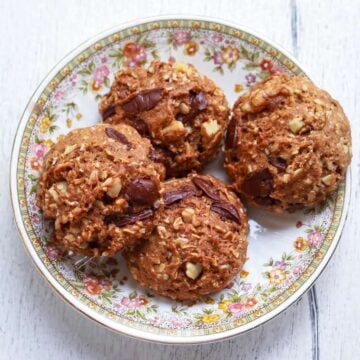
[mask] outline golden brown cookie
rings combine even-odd
[[[149,288],[156,293],[177,300],[194,300],[204,295],[218,291],[226,287],[241,269],[246,259],[248,225],[245,211],[240,201],[234,193],[226,189],[225,184],[211,176],[203,176],[192,174],[186,178],[167,181],[164,185],[164,210],[157,213],[155,220],[157,225],[150,237],[132,248],[126,249],[125,254],[130,271],[135,279],[143,286]]]
[[[334,191],[344,176],[351,159],[351,137],[349,123],[340,104],[326,92],[318,88],[310,81],[302,77],[282,74],[272,76],[251,88],[249,92],[239,98],[233,107],[233,115],[227,134],[225,156],[225,169],[233,181],[233,188],[252,205],[276,212],[290,211],[304,207],[311,207],[323,201],[327,195]]]
[[[150,157],[156,161],[162,162],[166,167],[168,176],[178,176],[186,173],[193,169],[198,169],[213,158],[219,148],[228,120],[230,110],[223,92],[208,78],[198,72],[193,65],[182,63],[165,63],[157,61],[151,63],[148,69],[140,68],[123,70],[117,73],[109,93],[102,98],[99,109],[105,122],[116,124],[122,122],[132,125],[144,136],[150,139],[156,151]]]
[[[159,205],[161,186],[160,180],[164,177],[164,167],[149,160],[148,155],[153,149],[149,141],[143,138],[131,127],[125,124],[113,125],[101,125],[75,130],[61,137],[45,157],[44,168],[39,181],[37,196],[37,203],[46,217],[55,220],[53,239],[68,250],[93,256],[112,256],[126,245],[133,244],[142,237],[148,235],[153,229],[153,219],[155,210]]]

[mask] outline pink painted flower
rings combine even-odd
[[[139,64],[145,62],[147,57],[145,47],[143,45],[139,45],[137,48],[137,52],[133,59],[135,61]]]
[[[62,253],[54,244],[48,244],[46,248],[46,251],[48,256],[51,261],[55,261],[61,257]]]
[[[127,67],[130,68],[135,68],[137,66],[137,62],[134,60],[129,60],[126,64]]]
[[[308,246],[311,247],[318,247],[320,244],[323,238],[323,236],[320,232],[315,230],[315,231],[310,232],[307,236],[308,242]]]
[[[94,73],[94,82],[96,87],[100,87],[103,83],[105,79],[109,74],[110,72],[107,66],[106,65],[102,65],[97,68],[96,69]]]
[[[281,269],[281,270],[285,271],[286,267],[286,265],[284,261],[283,260],[281,261],[277,261],[274,263],[274,267],[277,268]]]
[[[160,322],[160,318],[158,316],[154,316],[154,317],[148,319],[149,324],[155,326],[159,324]]]
[[[108,59],[105,55],[100,58],[101,63],[103,63],[103,64],[107,62]]]
[[[121,304],[128,308],[134,309],[139,307],[144,304],[143,303],[142,299],[141,299],[138,297],[135,298],[130,300],[128,297],[123,297],[121,300]]]
[[[216,51],[213,56],[213,60],[216,65],[222,65],[224,63],[222,57],[222,52],[220,51]]]
[[[299,276],[303,271],[303,268],[300,266],[295,266],[293,269],[293,273],[295,276]]]
[[[241,288],[241,290],[246,291],[244,292],[248,292],[252,287],[252,284],[250,283],[244,283]]]
[[[111,287],[111,283],[112,285],[111,281],[105,278],[103,278],[99,280],[99,284],[104,288],[106,289],[110,289]]]
[[[32,221],[37,224],[41,223],[40,222],[40,217],[39,216],[35,214],[35,215],[32,216]]]
[[[75,86],[77,82],[77,75],[73,73],[74,74],[71,74],[69,78],[72,86]]]
[[[172,326],[175,328],[179,328],[183,327],[183,323],[179,320],[174,319],[174,320],[171,321]]]
[[[219,33],[215,33],[212,37],[212,40],[216,43],[220,43],[223,39],[223,38]]]
[[[284,69],[278,66],[273,66],[269,71],[270,74],[283,73],[284,73]]]
[[[32,153],[37,157],[35,158],[42,159],[47,152],[48,152],[48,148],[45,144],[41,143],[42,144],[33,144],[31,145],[31,149]]]
[[[243,314],[246,310],[246,308],[244,304],[240,302],[234,302],[236,303],[232,303],[228,304],[227,308],[230,313],[234,316],[239,316]]]
[[[172,56],[170,56],[168,60],[168,62],[173,63],[175,63],[176,62],[176,58]]]
[[[250,73],[246,75],[245,78],[248,84],[254,83],[256,80],[256,75],[255,75],[251,73]]]
[[[54,96],[56,100],[61,100],[64,96],[64,92],[62,90],[58,89],[56,89],[54,93]]]
[[[189,42],[191,37],[189,32],[185,30],[179,30],[175,32],[174,31],[173,37],[173,41],[174,41],[176,45],[183,45]]]

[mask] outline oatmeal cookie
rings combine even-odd
[[[176,176],[183,175],[193,169],[198,169],[214,157],[218,149],[228,122],[229,112],[229,106],[222,90],[217,87],[212,80],[199,73],[192,65],[178,62],[174,63],[164,63],[156,60],[146,69],[140,67],[121,71],[116,74],[110,92],[103,96],[99,109],[104,121],[111,124],[124,123],[130,124],[144,136],[149,138],[155,148],[155,152],[151,154],[151,158],[162,163],[167,167],[167,176]]]
[[[292,211],[304,207],[311,207],[323,201],[329,194],[335,190],[344,176],[351,159],[351,137],[349,123],[340,104],[326,92],[318,88],[309,80],[303,77],[280,74],[268,78],[255,86],[237,100],[233,109],[233,116],[228,129],[225,150],[225,168],[228,174],[233,180],[233,187],[249,204],[276,212]]]
[[[92,127],[75,130],[60,138],[44,159],[44,169],[40,177],[37,195],[37,204],[42,210],[45,217],[54,220],[53,240],[68,250],[93,256],[112,256],[126,245],[133,244],[142,237],[150,234],[153,229],[153,220],[155,209],[160,205],[161,181],[165,173],[163,166],[149,160],[148,155],[153,149],[149,141],[143,138],[131,127],[125,124],[113,125],[100,124]]]
[[[137,245],[126,249],[125,256],[130,271],[135,279],[143,286],[149,288],[156,293],[177,300],[194,300],[204,295],[218,291],[229,285],[235,276],[241,269],[246,259],[248,225],[245,211],[240,201],[234,193],[227,190],[225,184],[211,176],[202,176],[195,174],[190,174],[187,178],[170,180],[164,183],[164,210],[156,215],[156,227],[150,237]]]

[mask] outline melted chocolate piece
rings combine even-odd
[[[108,118],[114,115],[115,115],[116,111],[115,112],[115,107],[113,105],[109,105],[102,114],[102,117],[104,121]]]
[[[271,110],[273,110],[277,107],[284,101],[285,97],[281,95],[276,95],[278,96],[270,97],[267,100],[267,108]]]
[[[247,194],[258,197],[267,197],[272,192],[273,186],[273,178],[271,174],[268,169],[264,169],[250,174],[244,181],[241,187],[242,191]]]
[[[146,123],[141,119],[137,117],[133,117],[135,118],[128,118],[123,120],[123,122],[131,126],[136,129],[141,136],[145,137],[149,137],[149,129]]]
[[[141,112],[150,110],[155,107],[162,98],[164,90],[160,88],[154,88],[156,89],[145,90],[141,91],[133,96],[131,99],[121,105],[122,109],[127,113],[133,115],[139,114]]]
[[[160,195],[159,190],[155,183],[151,179],[137,178],[128,183],[124,189],[123,194],[126,200],[133,205],[152,205],[159,199]]]
[[[127,148],[130,149],[132,148],[131,144],[126,137],[126,136],[115,129],[110,127],[105,129],[105,132],[108,137],[113,139],[125,145],[127,145]]]
[[[202,177],[199,176],[197,177],[192,178],[192,181],[195,185],[198,188],[209,198],[215,201],[220,200],[220,198],[218,194],[218,191],[210,181]]]
[[[287,161],[284,159],[280,157],[275,157],[277,156],[270,155],[269,158],[269,162],[281,172],[283,172],[286,170],[287,166]]]
[[[175,154],[169,150],[164,148],[158,148],[156,149],[151,149],[148,155],[148,158],[153,161],[159,163],[166,163],[168,162],[168,158],[173,158]]]
[[[229,124],[226,135],[225,144],[226,149],[233,149],[237,144],[238,134],[238,130],[237,121],[235,117],[232,117],[232,118]]]
[[[221,216],[229,220],[234,221],[239,224],[241,224],[240,217],[238,212],[236,208],[231,204],[221,200],[217,201],[214,201],[210,208],[212,211],[217,213]]]
[[[190,110],[188,114],[178,113],[175,117],[176,119],[185,123],[191,123],[194,118],[202,111],[206,109],[208,105],[208,100],[207,102],[206,94],[203,92],[198,92],[190,91]]]
[[[141,221],[149,219],[153,217],[155,212],[151,209],[147,208],[137,213],[136,213],[121,215],[117,215],[113,214],[111,215],[107,215],[104,220],[104,221],[106,225],[113,224],[114,224],[118,227],[122,227],[136,223],[137,221]]]
[[[194,187],[190,185],[186,185],[176,190],[165,193],[163,197],[165,206],[169,206],[173,204],[191,196],[196,195],[196,193]]]

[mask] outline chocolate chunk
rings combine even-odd
[[[105,132],[108,137],[113,139],[127,146],[128,149],[131,149],[131,144],[126,137],[126,136],[115,129],[110,127],[105,129]]]
[[[122,227],[136,223],[137,221],[141,221],[149,219],[153,217],[155,212],[151,209],[147,208],[137,213],[136,213],[121,215],[111,214],[113,215],[107,215],[104,220],[106,225],[113,224],[114,224],[118,227]]]
[[[153,161],[157,163],[161,163],[165,161],[163,153],[154,149],[151,149],[148,155],[148,158]]]
[[[163,197],[165,206],[169,206],[173,204],[191,196],[196,195],[196,193],[194,187],[190,185],[186,185],[176,190],[165,193]]]
[[[223,217],[232,221],[234,221],[239,224],[241,223],[240,221],[240,217],[236,208],[231,204],[224,201],[214,201],[210,208],[212,211],[217,213]]]
[[[214,186],[209,180],[205,179],[199,176],[197,177],[192,178],[192,182],[194,183],[196,187],[203,191],[204,194],[211,199],[216,201],[221,199],[220,198],[218,194],[218,190],[214,188]]]
[[[141,119],[137,117],[133,118],[128,118],[123,120],[125,123],[131,126],[136,129],[141,136],[145,137],[149,137],[149,129],[146,123]]]
[[[251,174],[247,177],[243,183],[241,188],[244,193],[254,196],[264,197],[268,196],[272,192],[273,186],[273,178],[271,174],[268,169],[264,169]]]
[[[151,179],[137,178],[128,183],[124,189],[123,194],[126,200],[130,203],[134,205],[152,205],[159,199],[160,195],[159,190],[155,183]]]
[[[232,118],[229,124],[226,135],[225,144],[226,149],[232,149],[237,145],[238,133],[237,121],[235,117],[232,117]]]
[[[163,95],[163,89],[159,88],[154,89],[146,90],[141,91],[133,96],[130,100],[122,104],[122,108],[126,113],[134,115],[141,113],[141,112],[150,110],[156,106],[161,99]]]
[[[104,204],[107,205],[113,204],[114,200],[114,199],[110,197],[110,196],[105,193],[102,198],[103,199],[101,199]]]
[[[113,105],[109,105],[105,110],[104,112],[103,110],[102,116],[104,121],[108,118],[114,115],[115,115],[116,111],[115,112],[115,107]]]
[[[207,102],[206,94],[202,92],[198,92],[190,91],[190,109],[189,113],[185,114],[181,113],[176,114],[175,118],[179,121],[181,121],[185,123],[191,123],[194,118],[202,111],[206,109],[208,105],[208,100]]]
[[[161,148],[157,147],[156,149],[153,149],[149,152],[148,157],[151,160],[158,163],[162,163],[166,166],[170,166],[171,162],[171,160],[175,155],[174,153],[169,150],[165,148]]]
[[[208,105],[208,102],[205,93],[201,92],[197,93],[196,92],[194,96],[193,94],[191,105],[192,108],[197,110],[198,111],[202,111],[206,109]]]
[[[269,162],[281,172],[283,172],[286,170],[287,166],[287,161],[284,159],[280,157],[275,157],[277,156],[270,155],[269,158]]]
[[[279,95],[272,97],[268,97],[267,100],[267,108],[271,110],[274,110],[276,108],[284,101],[285,97],[281,95]]]

